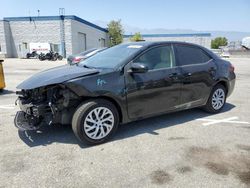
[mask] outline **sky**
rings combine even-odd
[[[111,20],[115,20],[122,19],[122,24],[147,29],[156,29],[160,28],[169,29],[189,29],[201,31],[239,31],[250,32],[250,0],[169,0],[104,0],[43,0],[39,1],[23,0],[6,0],[1,1],[0,12],[0,20],[4,17],[33,16],[38,16],[37,10],[40,9],[40,16],[53,16],[59,14],[59,8],[65,8],[65,15],[76,15],[88,21],[93,22],[99,21],[108,22]]]

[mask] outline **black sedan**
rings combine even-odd
[[[183,110],[197,107],[201,107],[205,110],[211,113],[218,113],[223,107],[228,96],[232,93],[235,83],[235,77],[234,68],[231,63],[222,59],[204,47],[192,44],[180,42],[140,42],[136,43],[122,44],[108,49],[97,54],[74,66],[65,65],[42,72],[35,75],[25,81],[18,86],[19,91],[17,92],[21,111],[17,112],[15,119],[15,125],[22,130],[37,130],[41,125],[48,124],[72,124],[73,131],[78,139],[86,143],[95,144],[101,143],[107,140],[116,130],[119,124],[134,121],[140,119],[170,112]]]

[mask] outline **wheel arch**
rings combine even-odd
[[[228,81],[224,79],[220,79],[222,80],[217,81],[215,85],[214,86],[214,87],[219,84],[223,85],[225,87],[226,91],[226,93],[228,93],[229,85],[228,86]]]

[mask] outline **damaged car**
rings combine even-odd
[[[197,107],[201,107],[211,113],[218,113],[224,106],[227,98],[233,91],[235,83],[235,77],[234,68],[231,63],[222,59],[206,48],[193,44],[182,42],[139,42],[118,45],[103,51],[75,65],[66,65],[47,70],[34,75],[17,86],[18,103],[21,110],[17,112],[14,122],[16,126],[21,130],[36,130],[43,126],[47,126],[55,124],[71,124],[74,133],[80,141],[90,144],[99,144],[104,142],[110,138],[116,130],[119,124],[126,123],[170,112],[178,111]]]

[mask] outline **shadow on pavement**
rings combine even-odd
[[[15,93],[15,91],[2,89],[1,91],[0,89],[0,97],[2,95],[6,95],[10,94]]]
[[[118,129],[113,138],[108,142],[112,142],[118,140],[125,139],[146,133],[158,136],[157,130],[174,126],[181,126],[182,123],[186,123],[194,120],[199,118],[203,118],[212,115],[201,110],[196,108],[197,109],[192,109],[188,110],[159,116],[138,121],[122,125]],[[54,125],[56,126],[45,126],[41,127],[38,131],[19,131],[19,136],[22,140],[26,144],[31,147],[41,146],[45,146],[54,143],[77,144],[82,148],[86,148],[90,146],[88,146],[83,144],[78,141],[73,132],[70,125],[66,126]],[[228,102],[224,107],[221,113],[227,112],[236,107]]]

